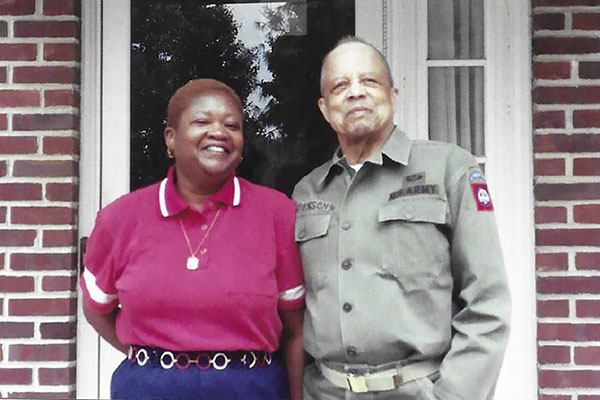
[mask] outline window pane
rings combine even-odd
[[[483,0],[428,0],[428,56],[430,60],[453,59],[484,59],[484,9]]]
[[[431,67],[428,73],[429,103],[429,133],[430,139],[444,141],[459,145],[477,156],[484,156],[484,74],[483,67]]]
[[[162,179],[172,161],[167,158],[163,137],[168,99],[175,90],[190,79],[205,77],[222,80],[237,91],[245,105],[243,162],[238,169],[238,174],[255,182],[273,186],[288,193],[302,176],[330,156],[336,144],[336,138],[322,117],[317,106],[321,60],[327,50],[342,36],[354,33],[354,1],[342,0],[238,1],[171,0],[167,1],[132,0],[131,99],[131,189]]]

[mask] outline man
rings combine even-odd
[[[408,399],[483,400],[491,396],[501,363],[507,339],[510,302],[491,202],[483,174],[474,158],[462,148],[445,143],[411,140],[393,125],[393,113],[398,91],[393,85],[389,68],[383,56],[372,46],[356,38],[343,38],[324,59],[321,75],[321,97],[318,102],[321,112],[336,133],[340,146],[331,160],[304,177],[295,188],[293,196],[297,202],[296,239],[300,244],[307,285],[307,308],[304,325],[304,347],[316,360],[305,369],[304,399]]]

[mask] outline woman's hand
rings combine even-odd
[[[104,314],[99,313],[90,308],[83,301],[83,311],[86,318],[92,326],[100,335],[104,339],[114,347],[125,354],[127,354],[129,349],[128,345],[122,343],[117,337],[116,332],[115,323],[119,308],[116,308],[112,313]]]

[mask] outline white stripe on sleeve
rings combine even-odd
[[[304,283],[302,284],[297,286],[281,292],[279,294],[279,299],[282,300],[287,301],[291,301],[296,300],[304,296],[305,292],[306,292]]]
[[[108,304],[117,299],[117,294],[108,294],[102,291],[97,285],[95,277],[86,267],[83,272],[83,277],[89,294],[92,300],[98,303],[103,304]]]

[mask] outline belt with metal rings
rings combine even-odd
[[[181,369],[188,369],[193,363],[199,370],[205,370],[211,368],[218,370],[223,370],[227,368],[246,368],[251,369],[255,367],[262,367],[270,365],[272,361],[272,353],[264,351],[171,351],[158,348],[134,345],[129,348],[128,358],[131,364],[136,363],[140,366],[159,366],[165,369],[170,369],[174,367]]]

